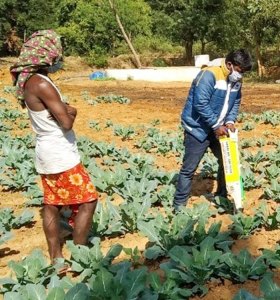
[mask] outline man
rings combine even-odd
[[[221,62],[220,66],[214,66],[203,68],[192,83],[186,103],[181,116],[182,125],[185,131],[184,143],[185,147],[185,152],[182,166],[180,171],[173,204],[176,211],[185,205],[190,195],[192,179],[200,161],[209,146],[217,159],[219,166],[217,180],[217,188],[215,196],[227,197],[227,193],[223,166],[221,149],[219,139],[222,136],[228,136],[228,130],[235,131],[234,125],[238,112],[241,100],[241,83],[242,75],[247,71],[251,70],[252,66],[251,58],[248,52],[244,49],[240,49],[229,53]]]
[[[59,235],[60,231],[60,209],[66,206],[72,208],[74,219],[73,239],[75,244],[86,244],[88,235],[97,201],[98,195],[86,171],[81,164],[74,133],[72,127],[78,111],[73,107],[64,103],[58,89],[47,75],[61,69],[62,51],[60,38],[53,30],[41,30],[33,34],[23,45],[17,63],[10,68],[17,90],[17,96],[22,106],[27,108],[33,129],[36,133],[35,164],[36,170],[41,176],[44,192],[43,215],[43,226],[48,245],[51,262],[55,263],[63,258]]]

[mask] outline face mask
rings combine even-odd
[[[54,73],[61,69],[62,67],[62,62],[60,61],[56,62],[58,63],[53,64],[53,65],[48,67],[47,69],[48,73]]]
[[[241,80],[242,78],[242,74],[237,71],[236,71],[233,69],[231,74],[229,74],[229,80],[232,82],[236,82]]]

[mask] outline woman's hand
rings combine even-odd
[[[67,104],[65,104],[66,109],[68,114],[74,117],[78,116],[77,115],[77,109]]]

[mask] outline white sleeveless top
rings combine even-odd
[[[39,174],[55,174],[63,172],[72,168],[80,162],[80,156],[78,152],[75,135],[73,130],[65,130],[59,126],[59,125],[52,117],[47,109],[40,111],[33,111],[26,105],[33,129],[36,134],[35,161],[35,168]],[[58,92],[60,96],[60,99],[62,99],[60,92],[48,77],[40,74],[37,74],[52,84],[52,85]]]

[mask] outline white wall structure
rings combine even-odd
[[[204,65],[208,65],[210,57],[209,59],[209,55],[205,54],[203,55],[195,55],[194,57],[195,63],[195,67],[199,67],[199,68],[203,66]]]
[[[156,82],[169,81],[180,81],[191,82],[201,70],[200,68],[191,66],[182,66],[178,67],[160,67],[137,69],[109,69],[105,70],[106,76],[114,78],[118,80],[139,80]]]

